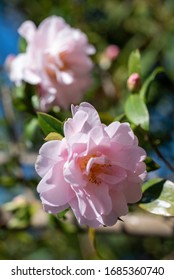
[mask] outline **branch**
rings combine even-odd
[[[162,154],[160,150],[159,151],[158,147],[149,136],[148,138],[150,143],[152,147],[158,156],[166,165],[172,172],[174,172],[174,168],[170,163],[170,161],[169,163],[167,159],[166,161],[166,159]]]

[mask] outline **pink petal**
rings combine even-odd
[[[11,62],[10,69],[10,79],[15,82],[18,87],[21,83],[23,79],[24,66],[26,63],[26,55],[24,54],[19,54],[19,55],[15,57],[13,61]]]
[[[27,82],[33,85],[36,85],[40,83],[41,81],[41,77],[39,76],[31,70],[29,69],[25,69],[23,73],[23,79]]]
[[[82,215],[79,208],[78,200],[75,198],[69,203],[79,223],[79,224],[83,225],[87,225],[91,227],[96,228],[100,226],[101,224],[97,219],[89,220],[87,219],[83,216]]]
[[[81,111],[86,112],[88,116],[88,120],[87,121],[90,128],[92,128],[96,125],[100,125],[101,123],[99,116],[95,108],[90,104],[86,102],[82,102],[79,106],[72,106],[71,108],[73,117],[77,111]]]
[[[120,126],[120,122],[116,121],[114,122],[113,122],[107,126],[105,127],[105,131],[106,131],[110,138],[112,138],[116,135],[117,131]]]
[[[68,183],[64,180],[63,171],[64,162],[61,162],[54,166],[44,177],[40,182],[37,188],[37,190],[40,194],[41,198],[44,199],[44,200],[47,205],[56,206],[61,206],[67,204],[75,195],[75,194]]]
[[[103,165],[107,163],[107,160],[105,156],[91,156],[91,157],[88,161],[87,165],[86,166],[86,170],[87,176],[90,172],[90,170],[93,164]]]
[[[103,180],[101,181],[103,181],[108,184],[111,185],[115,185],[124,180],[127,176],[127,174],[125,170],[124,169],[117,166],[111,166],[109,172],[110,170],[111,174],[103,173],[99,174],[99,176],[97,176]]]
[[[92,220],[97,218],[95,217],[99,215],[96,210],[95,206],[90,198],[91,197],[88,197],[82,189],[78,187],[73,187],[74,191],[76,192],[76,196],[78,201],[78,206],[80,214],[86,218],[86,219],[91,220]]]
[[[99,213],[100,216],[104,214],[108,214],[111,211],[112,207],[111,196],[110,198],[108,186],[105,184],[101,183],[98,187],[94,184],[88,184],[86,188],[84,188],[85,195],[88,197],[89,197],[89,205],[95,208],[97,213]],[[89,219],[90,219],[88,212],[87,210],[85,216],[85,217]]]
[[[87,112],[80,112],[76,114],[73,119],[68,119],[64,124],[64,132],[65,136],[67,139],[74,135],[78,132],[80,132],[83,128],[87,120],[88,116],[86,113]]]
[[[60,154],[64,155],[63,154],[64,147],[65,147],[63,142],[58,140],[51,140],[53,141],[49,141],[42,145],[41,149],[39,151],[39,155],[37,159],[35,164],[35,168],[39,176],[43,177],[56,163],[57,162],[61,160]]]
[[[66,204],[62,206],[56,207],[58,206],[52,206],[48,204],[47,203],[42,197],[41,197],[43,205],[45,211],[52,214],[56,214],[61,212],[68,208],[69,208],[69,204]]]
[[[118,144],[116,143],[112,143],[112,148],[113,153],[111,156],[114,163],[114,164],[126,169],[127,170],[129,170],[134,171],[136,168],[137,162],[143,161],[145,159],[146,155],[145,151],[142,148],[134,146],[125,146],[121,149],[117,150],[118,146]]]
[[[113,210],[107,215],[102,215],[101,219],[102,217],[102,224],[106,226],[112,226],[117,222],[118,218],[114,211]]]
[[[99,145],[99,144],[103,146],[110,146],[110,142],[108,138],[108,136],[104,129],[104,126],[100,124],[101,125],[95,126],[90,130],[89,137],[97,144],[95,145]]]
[[[66,181],[67,182],[73,186],[78,186],[80,185],[82,187],[86,185],[86,180],[84,178],[78,163],[77,162],[78,158],[76,154],[76,160],[75,157],[69,163],[69,161],[65,163],[64,168],[64,172],[63,170],[64,177]]]
[[[31,21],[27,20],[29,21],[25,21],[19,28],[18,31],[21,36],[26,39],[28,43],[31,42],[36,32],[36,28],[35,24]]]
[[[77,187],[73,187],[73,188],[76,193],[76,194],[78,201],[78,211],[79,215],[90,221],[95,220],[101,216],[102,214],[106,214],[111,211],[112,204],[111,203],[111,199],[109,195],[107,186],[105,185],[100,185],[100,187],[97,187],[91,184],[86,187],[82,189]],[[92,188],[96,188],[95,189],[91,192]],[[71,206],[71,201],[70,204]]]
[[[107,127],[105,129],[108,134],[111,138],[114,138],[114,141],[120,144],[125,145],[132,145],[134,141],[134,134],[132,130],[130,129],[130,125],[127,123],[120,124],[119,122],[113,122]]]
[[[128,179],[130,182],[141,183],[145,180],[147,175],[146,166],[144,162],[139,162],[137,165],[136,169],[133,173],[129,171],[128,172]]]
[[[57,34],[64,28],[65,28],[66,24],[63,18],[55,16],[50,16],[41,22],[41,23],[38,27],[37,34],[41,40],[45,40],[47,43],[48,45],[48,42],[50,46],[51,42],[54,42]]]
[[[142,197],[142,193],[141,184],[139,183],[134,183],[126,181],[124,186],[124,190],[123,191],[125,196],[128,203],[134,203],[138,202],[141,198]]]
[[[67,85],[73,84],[72,83],[74,80],[72,73],[67,73],[69,72],[62,71],[61,74],[62,82]]]
[[[112,201],[113,210],[116,216],[118,217],[126,215],[128,212],[127,202],[124,194],[120,191],[115,191],[111,190],[110,193],[110,194]]]

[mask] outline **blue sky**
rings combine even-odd
[[[19,37],[17,31],[18,26],[19,26],[22,21],[20,17],[16,11],[10,11],[9,9],[9,13],[6,12],[5,14],[4,9],[1,5],[0,7],[0,65],[4,65],[3,64],[7,55],[12,54],[17,54],[18,52],[18,41]]]

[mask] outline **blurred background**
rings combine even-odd
[[[12,54],[16,55],[23,47],[16,30],[25,19],[33,20],[38,25],[42,20],[51,15],[61,16],[72,26],[80,29],[87,34],[89,41],[96,47],[96,54],[93,58],[95,65],[93,73],[93,85],[86,95],[85,100],[90,101],[100,112],[104,122],[109,123],[114,117],[123,113],[124,102],[128,94],[126,83],[128,78],[127,64],[131,51],[139,48],[142,58],[142,76],[144,80],[158,66],[165,67],[165,74],[159,75],[150,90],[148,105],[150,116],[150,135],[160,143],[160,153],[174,166],[174,10],[174,0],[168,0],[131,0],[120,1],[116,0],[70,0],[24,0],[0,0],[0,150],[0,259],[70,259],[97,258],[88,243],[88,237],[84,228],[79,228],[69,213],[66,220],[60,220],[44,212],[36,191],[38,180],[34,168],[35,159],[44,137],[42,133],[38,128],[36,121],[22,106],[19,99],[12,101],[11,94],[13,88],[4,69],[4,63],[7,55]],[[172,218],[167,218],[147,213],[136,206],[130,208],[130,214],[124,219],[125,223],[119,222],[113,228],[98,230],[96,239],[97,247],[101,257],[105,259],[174,259],[174,223]],[[149,174],[150,178],[158,176],[173,180],[174,174],[170,167],[153,151],[149,149],[148,154],[161,166],[158,170]],[[114,46],[117,51],[108,55],[108,46]]]

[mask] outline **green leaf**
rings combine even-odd
[[[33,135],[36,131],[37,128],[38,130],[38,119],[36,118],[32,118],[29,122],[25,124],[25,135],[26,139],[32,139]]]
[[[123,113],[115,117],[113,121],[119,121],[120,122],[124,120],[125,116],[125,114]]]
[[[159,165],[153,160],[149,157],[146,157],[145,162],[147,169],[146,167],[147,171],[148,172],[153,171],[159,169],[160,167],[160,165]]]
[[[138,49],[134,51],[130,54],[128,62],[128,74],[129,76],[134,73],[138,73],[141,77],[141,58],[139,50]]]
[[[139,205],[141,208],[151,213],[166,216],[174,216],[174,198],[173,194],[174,188],[174,183],[168,180],[166,181],[159,178],[150,181],[143,186],[144,191],[142,200],[141,201]]]
[[[45,134],[46,135],[47,135],[52,132],[55,132],[61,134],[59,135],[63,135],[63,123],[57,119],[53,117],[48,114],[40,112],[37,113],[38,117],[38,121],[41,128]]]
[[[64,210],[63,211],[58,213],[57,216],[57,218],[61,219],[65,219],[66,218],[66,214],[69,210],[69,208],[68,208]]]
[[[62,140],[63,136],[56,132],[52,132],[48,134],[44,140],[46,141],[57,140]]]
[[[160,178],[154,178],[145,183],[142,188],[143,196],[141,200],[142,203],[146,203],[151,202],[159,197],[162,191],[165,180]]]
[[[108,125],[112,122],[113,122],[114,119],[109,113],[105,112],[99,112],[99,115],[102,123],[104,123]]]
[[[25,85],[23,82],[22,85],[14,87],[13,89],[14,97],[17,98],[24,98],[25,92]]]
[[[127,100],[125,106],[125,112],[127,117],[131,122],[137,126],[141,125],[140,126],[145,130],[148,131],[149,129],[149,114],[146,105],[138,94],[133,94],[135,95],[130,95]]]
[[[159,67],[155,69],[152,73],[146,80],[143,84],[143,87],[142,85],[139,95],[140,93],[141,98],[145,101],[147,96],[148,91],[151,84],[155,79],[157,75],[165,71],[164,70],[162,67]]]
[[[19,41],[19,51],[23,53],[24,52],[26,52],[27,45],[27,41],[23,38],[21,37]]]

